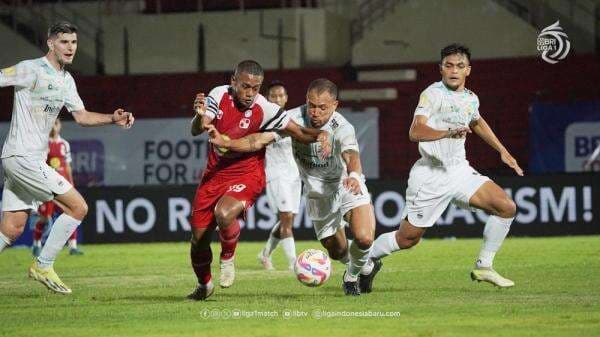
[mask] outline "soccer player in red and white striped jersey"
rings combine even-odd
[[[222,288],[226,288],[232,286],[235,276],[234,262],[235,250],[240,233],[239,219],[255,201],[265,187],[264,149],[254,153],[240,153],[224,150],[211,145],[207,165],[193,203],[191,218],[192,235],[190,255],[193,269],[198,279],[198,287],[187,297],[194,300],[203,300],[210,296],[214,289],[211,272],[212,253],[210,243],[213,231],[218,227],[221,243],[220,266],[221,272],[219,282]],[[222,134],[231,139],[237,139],[253,133],[277,130],[282,131],[303,142],[307,143],[319,141],[326,155],[330,148],[329,134],[319,130],[301,127],[289,118],[286,111],[259,94],[264,77],[263,69],[257,62],[250,60],[239,62],[234,71],[230,85],[219,86],[211,90],[208,96],[198,94],[195,101],[196,114],[192,120],[191,133],[195,136],[205,131],[211,124]]]

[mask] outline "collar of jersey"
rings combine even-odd
[[[63,69],[62,71],[56,69],[49,61],[46,56],[43,56],[42,58],[45,63],[51,70],[52,71],[57,74],[65,76],[64,75],[66,74],[66,70]]]

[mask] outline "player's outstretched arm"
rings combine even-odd
[[[29,65],[29,61],[24,61],[14,66],[2,69],[0,69],[0,87],[6,87],[13,86],[17,88],[30,88],[34,86],[37,80],[37,74]]]
[[[84,126],[97,126],[111,124],[115,124],[127,129],[131,128],[134,123],[135,118],[131,112],[127,112],[120,108],[115,110],[113,114],[106,114],[94,112],[87,111],[85,109],[73,112],[73,116],[75,120],[79,125]]]
[[[495,134],[484,119],[481,117],[474,121],[470,125],[472,130],[488,144],[493,148],[500,153],[501,159],[504,163],[510,167],[520,176],[524,175],[523,171],[518,164],[516,160],[508,151],[499,140]]]
[[[299,125],[292,120],[290,120],[286,127],[283,131],[288,135],[302,143],[307,144],[315,142],[319,142],[321,146],[321,157],[324,158],[328,157],[331,153],[331,141],[329,136],[329,132],[323,130],[303,127]]]
[[[277,137],[276,133],[272,132],[254,133],[238,139],[230,139],[227,137],[223,137],[212,124],[207,126],[207,130],[209,137],[209,142],[220,148],[230,150],[237,152],[254,152],[262,149],[271,143],[275,141]]]
[[[421,142],[434,141],[445,138],[461,138],[466,136],[466,134],[472,131],[467,127],[461,127],[453,129],[443,130],[437,130],[432,128],[427,125],[428,117],[421,115],[415,115],[409,131],[409,139],[413,142]]]

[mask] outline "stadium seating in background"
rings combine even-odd
[[[287,7],[292,1],[280,0],[195,0],[145,0],[145,13],[165,13],[182,12],[207,11],[247,10],[252,9],[267,9]],[[301,1],[297,1],[296,7],[300,6],[305,7],[317,7],[316,1],[310,0],[305,0]]]

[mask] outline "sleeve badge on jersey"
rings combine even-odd
[[[420,97],[418,105],[419,108],[425,108],[429,106],[430,105],[429,100],[427,97],[427,95],[423,93],[423,94],[420,95]]]
[[[15,76],[16,74],[16,68],[15,66],[11,66],[13,67],[5,68],[0,70],[0,74],[2,74],[6,76]]]

